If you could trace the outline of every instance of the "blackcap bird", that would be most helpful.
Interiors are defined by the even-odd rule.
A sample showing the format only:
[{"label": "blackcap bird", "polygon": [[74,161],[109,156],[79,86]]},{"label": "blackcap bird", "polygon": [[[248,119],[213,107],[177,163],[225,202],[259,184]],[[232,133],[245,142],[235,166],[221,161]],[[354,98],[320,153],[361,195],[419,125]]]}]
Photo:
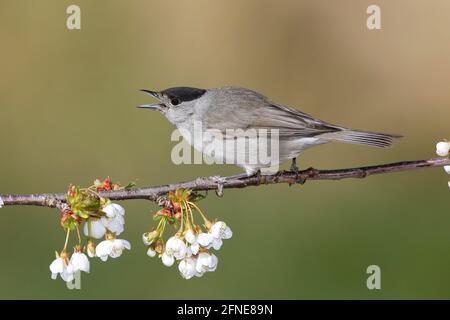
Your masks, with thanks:
[{"label": "blackcap bird", "polygon": [[[330,142],[342,142],[380,147],[389,147],[395,137],[399,139],[400,135],[355,130],[328,123],[313,117],[300,111],[272,101],[265,96],[252,90],[236,87],[224,87],[209,89],[203,89],[187,87],[175,87],[158,92],[147,90],[141,90],[157,99],[161,103],[143,105],[138,107],[153,109],[159,111],[173,124],[177,127],[185,139],[197,150],[215,159],[220,163],[232,163],[244,168],[247,174],[250,175],[266,168],[273,168],[288,160],[292,160],[291,170],[297,171],[295,160],[304,150],[310,147]],[[211,132],[208,139],[197,138],[195,130],[200,130],[200,133]],[[243,137],[247,140],[238,147],[230,147],[234,142],[241,141]],[[263,134],[267,139],[261,139]],[[260,157],[263,152],[265,157]]]}]

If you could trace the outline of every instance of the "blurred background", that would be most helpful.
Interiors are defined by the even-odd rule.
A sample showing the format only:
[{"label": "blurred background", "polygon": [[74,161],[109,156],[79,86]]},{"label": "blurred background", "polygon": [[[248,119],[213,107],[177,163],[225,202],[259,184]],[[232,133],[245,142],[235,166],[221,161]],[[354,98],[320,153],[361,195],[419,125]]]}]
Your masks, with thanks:
[{"label": "blurred background", "polygon": [[[435,142],[449,136],[450,102],[450,3],[446,1],[378,1],[223,0],[43,1],[5,0],[0,3],[0,138],[0,193],[63,192],[70,183],[87,186],[96,178],[110,177],[125,184],[136,179],[140,187],[193,179],[198,176],[235,174],[241,171],[233,166],[173,165],[170,159],[172,126],[159,114],[134,107],[152,100],[137,89],[162,89],[175,86],[213,87],[231,85],[252,88],[278,101],[330,122],[361,129],[402,134],[406,137],[389,150],[334,143],[309,150],[299,161],[299,167],[338,168],[434,157]],[[218,299],[304,299],[450,298],[450,192],[447,186],[448,177],[440,167],[346,181],[312,181],[302,186],[281,185],[225,191],[223,199],[211,194],[200,203],[210,217],[220,217],[232,227],[235,235],[220,249],[218,270],[199,279],[182,280],[175,267],[169,268],[146,256],[140,235],[155,226],[151,216],[157,205],[144,201],[125,201],[128,216],[124,238],[130,240],[134,250],[111,262],[91,261],[91,274],[82,276],[82,290],[68,290],[62,280],[52,281],[48,267],[64,240],[57,210],[33,207],[6,207],[0,210],[0,239],[2,254],[0,266],[0,298],[33,298]],[[382,30],[368,31],[366,8],[373,3],[381,7]],[[81,6],[81,30],[66,29],[66,8],[73,3]],[[366,267],[373,264],[381,266],[381,290],[366,289]]]}]

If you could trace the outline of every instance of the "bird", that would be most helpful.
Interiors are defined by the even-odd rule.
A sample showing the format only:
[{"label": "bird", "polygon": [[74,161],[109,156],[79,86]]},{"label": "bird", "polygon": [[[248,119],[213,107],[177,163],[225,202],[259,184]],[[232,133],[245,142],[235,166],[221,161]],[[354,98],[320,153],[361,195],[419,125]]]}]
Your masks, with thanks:
[{"label": "bird", "polygon": [[[357,130],[329,123],[312,116],[296,109],[274,101],[262,94],[253,90],[239,87],[228,86],[208,89],[189,87],[173,87],[161,91],[141,90],[159,101],[155,104],[145,104],[137,107],[141,108],[157,110],[165,116],[167,120],[178,128],[185,140],[197,150],[213,158],[219,163],[232,163],[244,169],[247,176],[251,176],[264,170],[273,170],[284,162],[291,161],[290,171],[298,172],[296,160],[302,152],[311,147],[331,142],[340,142],[372,146],[382,148],[388,147],[392,144],[394,139],[403,137],[401,135]],[[201,127],[201,134],[208,132],[213,132],[214,136],[221,135],[222,140],[208,140],[196,139],[196,125]],[[248,138],[247,143],[241,144],[241,150],[222,147],[228,143],[236,143],[238,138]],[[253,137],[249,132],[262,132],[270,137],[262,143],[258,144],[262,139]],[[262,161],[256,154],[264,151],[269,160]],[[238,157],[242,161],[235,161]]]}]

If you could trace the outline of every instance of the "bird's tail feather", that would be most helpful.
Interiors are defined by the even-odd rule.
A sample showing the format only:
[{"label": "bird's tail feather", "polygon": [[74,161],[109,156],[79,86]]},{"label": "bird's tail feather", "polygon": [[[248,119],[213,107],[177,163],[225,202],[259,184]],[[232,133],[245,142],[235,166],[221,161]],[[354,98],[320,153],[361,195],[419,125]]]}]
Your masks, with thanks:
[{"label": "bird's tail feather", "polygon": [[343,130],[331,133],[324,134],[322,137],[329,140],[349,143],[367,145],[383,148],[388,147],[392,144],[394,139],[403,137],[401,135],[372,132],[363,131],[348,129],[341,129]]}]

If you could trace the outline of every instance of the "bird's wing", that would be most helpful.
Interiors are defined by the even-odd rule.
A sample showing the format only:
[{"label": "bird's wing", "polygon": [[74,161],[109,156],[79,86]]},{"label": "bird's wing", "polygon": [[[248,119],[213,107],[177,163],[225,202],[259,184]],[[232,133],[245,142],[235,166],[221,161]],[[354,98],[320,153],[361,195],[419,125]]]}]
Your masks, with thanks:
[{"label": "bird's wing", "polygon": [[[207,129],[213,129],[220,130],[223,135],[226,135],[226,129],[240,129],[244,130],[253,129],[279,129],[279,137],[295,139],[301,137],[314,137],[326,133],[340,131],[340,127],[335,126],[314,118],[300,111],[281,105],[272,102],[264,96],[256,92],[250,90],[237,88],[230,88],[226,94],[216,94],[212,105],[202,117]],[[226,104],[226,108],[222,107]]]}]

